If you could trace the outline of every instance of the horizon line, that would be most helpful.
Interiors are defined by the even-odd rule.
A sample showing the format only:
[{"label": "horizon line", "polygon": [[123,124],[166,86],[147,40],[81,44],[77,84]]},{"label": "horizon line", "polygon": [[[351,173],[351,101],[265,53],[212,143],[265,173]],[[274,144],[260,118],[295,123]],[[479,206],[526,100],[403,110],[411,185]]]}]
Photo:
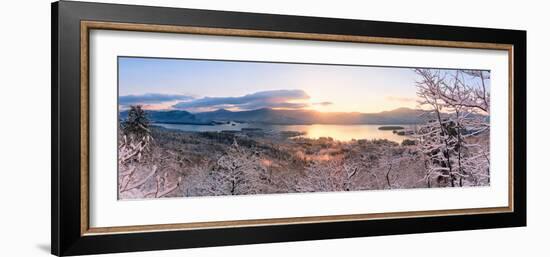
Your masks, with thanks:
[{"label": "horizon line", "polygon": [[[247,110],[242,110],[234,111],[223,108],[215,109],[217,110],[198,112],[193,112],[185,110],[177,109],[161,109],[157,110],[143,109],[146,111],[163,112],[176,111],[180,111],[187,112],[192,114],[207,113],[212,112],[225,111],[234,113],[239,112],[245,112],[263,110],[273,110],[294,111],[309,111],[321,113],[338,113],[355,114],[353,113],[360,114],[376,114],[386,112],[390,112],[398,110],[403,110],[403,109],[415,111],[421,111],[425,112],[427,110],[417,109],[419,108],[399,107],[394,109],[376,112],[360,112],[356,111],[352,112],[340,111],[322,111],[311,109],[296,109],[274,108],[265,107],[261,108]],[[128,111],[128,109],[125,109],[118,112]],[[132,105],[135,106],[144,106],[142,105]]]}]

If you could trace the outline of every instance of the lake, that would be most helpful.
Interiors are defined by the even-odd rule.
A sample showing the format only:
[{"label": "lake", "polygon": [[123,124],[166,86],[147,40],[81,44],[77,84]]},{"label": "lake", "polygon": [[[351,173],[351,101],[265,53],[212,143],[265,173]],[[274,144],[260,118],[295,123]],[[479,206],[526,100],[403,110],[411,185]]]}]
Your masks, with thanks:
[{"label": "lake", "polygon": [[[229,131],[239,131],[243,128],[259,128],[267,132],[274,131],[274,132],[289,131],[294,131],[303,132],[305,137],[316,139],[322,137],[330,137],[336,140],[343,141],[349,141],[353,139],[385,139],[400,143],[405,139],[411,137],[394,134],[392,130],[379,130],[378,128],[382,126],[393,126],[391,125],[372,125],[368,124],[356,125],[338,125],[324,124],[302,125],[278,125],[251,123],[236,123],[230,124],[208,125],[171,124],[155,123],[155,125],[161,126],[170,129],[175,129],[184,131],[201,132],[218,132],[226,130]],[[412,128],[412,125],[394,125],[406,128]]]}]

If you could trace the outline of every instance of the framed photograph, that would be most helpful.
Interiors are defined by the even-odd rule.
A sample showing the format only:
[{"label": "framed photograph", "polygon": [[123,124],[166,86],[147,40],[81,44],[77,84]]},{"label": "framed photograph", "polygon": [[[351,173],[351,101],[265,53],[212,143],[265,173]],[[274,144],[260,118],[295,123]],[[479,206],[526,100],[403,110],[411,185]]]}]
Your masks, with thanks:
[{"label": "framed photograph", "polygon": [[246,13],[61,1],[52,4],[52,254],[73,255],[400,234],[526,226],[526,31]]}]

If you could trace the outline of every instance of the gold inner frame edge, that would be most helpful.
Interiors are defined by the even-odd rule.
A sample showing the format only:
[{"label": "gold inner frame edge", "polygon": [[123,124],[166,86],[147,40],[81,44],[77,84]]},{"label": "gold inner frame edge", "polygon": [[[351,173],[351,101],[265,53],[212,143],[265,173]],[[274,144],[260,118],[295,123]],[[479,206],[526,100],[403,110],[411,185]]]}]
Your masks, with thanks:
[{"label": "gold inner frame edge", "polygon": [[[513,45],[509,44],[413,39],[325,34],[254,30],[164,25],[91,21],[80,21],[80,109],[80,141],[81,145],[80,154],[80,202],[81,207],[80,230],[81,236],[108,234],[133,233],[184,230],[226,228],[300,224],[334,222],[375,220],[384,219],[483,214],[514,212],[514,191],[513,180],[514,176],[513,161],[513,51]],[[508,134],[509,144],[508,159],[509,163],[508,206],[504,207],[496,207],[438,210],[397,212],[299,217],[223,221],[196,222],[186,223],[104,227],[89,227],[89,220],[89,61],[89,33],[91,29],[104,30],[111,30],[208,35],[308,40],[342,42],[439,47],[504,50],[508,51],[508,67],[509,71],[508,86]]]}]

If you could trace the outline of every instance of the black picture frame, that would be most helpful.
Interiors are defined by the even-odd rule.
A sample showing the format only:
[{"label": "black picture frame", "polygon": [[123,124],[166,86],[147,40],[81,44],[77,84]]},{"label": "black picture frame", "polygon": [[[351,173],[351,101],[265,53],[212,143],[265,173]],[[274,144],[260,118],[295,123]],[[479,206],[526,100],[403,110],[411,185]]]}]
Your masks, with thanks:
[{"label": "black picture frame", "polygon": [[[526,226],[526,31],[432,25],[311,17],[248,13],[157,7],[63,1],[52,3],[52,64],[52,107],[51,218],[51,253],[57,255],[74,255],[217,246],[356,237],[495,228]],[[80,88],[81,48],[81,24],[82,20],[128,23],[149,24],[289,32],[428,40],[492,43],[513,45],[513,138],[513,194],[514,208],[512,212],[387,219],[264,226],[233,227],[226,228],[82,235],[81,230],[81,145],[81,93]]]}]

